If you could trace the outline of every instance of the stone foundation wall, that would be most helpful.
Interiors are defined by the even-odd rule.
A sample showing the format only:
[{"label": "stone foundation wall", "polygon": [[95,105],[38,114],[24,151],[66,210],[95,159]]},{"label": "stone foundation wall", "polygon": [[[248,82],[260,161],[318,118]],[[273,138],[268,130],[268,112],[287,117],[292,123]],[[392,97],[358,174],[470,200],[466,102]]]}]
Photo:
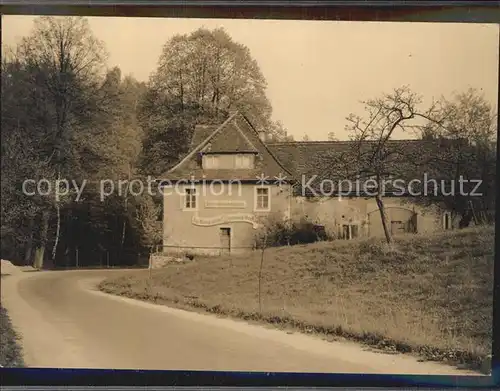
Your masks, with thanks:
[{"label": "stone foundation wall", "polygon": [[159,269],[164,267],[170,264],[175,264],[189,262],[189,259],[186,258],[179,254],[180,255],[169,255],[158,253],[160,254],[155,254],[151,256],[151,267],[154,269]]},{"label": "stone foundation wall", "polygon": [[[201,256],[216,257],[220,256],[227,255],[227,251],[219,248],[197,248],[169,247],[165,249],[163,253],[158,253],[164,256],[170,256],[178,258],[189,258],[189,256]],[[230,253],[232,255],[238,255],[251,254],[254,248],[236,248],[231,248]]]}]

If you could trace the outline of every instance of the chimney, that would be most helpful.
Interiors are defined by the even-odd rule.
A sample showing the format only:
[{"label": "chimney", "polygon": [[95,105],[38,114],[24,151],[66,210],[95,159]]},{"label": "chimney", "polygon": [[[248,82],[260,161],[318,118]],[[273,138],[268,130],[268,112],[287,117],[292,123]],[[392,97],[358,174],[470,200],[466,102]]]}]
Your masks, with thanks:
[{"label": "chimney", "polygon": [[260,140],[265,143],[267,140],[267,135],[265,131],[260,131],[258,132]]}]

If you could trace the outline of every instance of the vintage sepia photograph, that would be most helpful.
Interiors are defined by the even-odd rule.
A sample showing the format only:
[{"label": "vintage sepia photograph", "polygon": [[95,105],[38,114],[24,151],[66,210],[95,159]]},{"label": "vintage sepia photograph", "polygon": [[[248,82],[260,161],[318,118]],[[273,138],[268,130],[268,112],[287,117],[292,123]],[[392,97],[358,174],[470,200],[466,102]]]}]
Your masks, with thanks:
[{"label": "vintage sepia photograph", "polygon": [[447,375],[490,375],[491,368],[499,66],[499,26],[493,24],[135,17],[2,15],[1,134],[1,367],[17,367]]}]

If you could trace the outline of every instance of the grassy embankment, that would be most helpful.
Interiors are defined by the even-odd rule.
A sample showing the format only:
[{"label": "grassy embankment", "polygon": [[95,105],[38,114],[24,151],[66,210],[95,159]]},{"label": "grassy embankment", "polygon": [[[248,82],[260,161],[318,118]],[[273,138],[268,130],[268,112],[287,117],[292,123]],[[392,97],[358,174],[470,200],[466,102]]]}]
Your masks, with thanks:
[{"label": "grassy embankment", "polygon": [[260,252],[245,258],[196,258],[193,262],[153,271],[151,280],[147,270],[133,271],[129,275],[102,282],[99,288],[106,292],[184,308],[189,308],[261,322],[305,332],[325,335],[330,339],[346,338],[386,350],[414,353],[425,359],[467,364],[468,367],[479,368],[491,351],[493,288],[494,228],[475,228],[428,236],[404,236],[396,239],[391,250],[380,240],[339,241],[270,249],[266,249],[262,277],[262,312],[259,312],[258,287]]},{"label": "grassy embankment", "polygon": [[6,310],[0,305],[0,339],[1,343],[0,348],[0,365],[4,367],[23,367],[24,363],[20,343],[19,337],[13,328]]}]

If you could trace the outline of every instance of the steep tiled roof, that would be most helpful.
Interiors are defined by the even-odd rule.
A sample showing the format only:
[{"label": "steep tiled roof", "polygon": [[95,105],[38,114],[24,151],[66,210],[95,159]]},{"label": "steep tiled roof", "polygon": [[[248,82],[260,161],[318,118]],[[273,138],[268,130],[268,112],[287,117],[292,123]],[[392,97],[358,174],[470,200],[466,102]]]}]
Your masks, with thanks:
[{"label": "steep tiled roof", "polygon": [[[305,141],[303,142],[288,142],[268,143],[267,145],[279,160],[288,167],[291,167],[295,173],[299,175],[309,173],[311,169],[318,170],[327,169],[320,163],[325,162],[328,157],[339,156],[343,154],[348,154],[353,155],[357,150],[358,144],[352,141]],[[422,149],[427,150],[432,147],[437,147],[436,143],[422,140],[390,140],[386,144],[391,150],[404,152],[407,157],[411,154]],[[365,141],[361,144],[363,151],[368,151],[376,145],[376,142],[369,141]]]},{"label": "steep tiled roof", "polygon": [[328,142],[330,141],[318,142],[307,141],[305,142],[290,142],[268,143],[267,146],[273,153],[295,176],[307,175],[318,172],[323,163],[323,158],[333,153],[347,152],[352,144],[348,142]]},{"label": "steep tiled roof", "polygon": [[[239,113],[234,113],[221,125],[214,130],[208,127],[198,127],[192,139],[200,140],[180,162],[164,175],[161,179],[174,181],[178,180],[203,179],[210,180],[214,179],[223,180],[241,180],[256,181],[258,177],[262,175],[272,178],[276,176],[292,176],[291,172],[287,170],[260,139],[257,132],[243,115]],[[232,170],[222,169],[204,170],[201,165],[201,158],[204,153],[213,153],[216,152],[220,153],[237,152],[248,152],[256,154],[255,163],[255,168],[251,170]],[[213,132],[205,137],[209,130]]]},{"label": "steep tiled roof", "polygon": [[[271,143],[267,146],[281,162],[292,171],[299,183],[308,183],[311,178],[315,178],[309,186],[317,191],[321,181],[325,179],[332,180],[336,185],[342,180],[347,178],[354,182],[354,175],[361,173],[359,149],[365,157],[376,146],[378,142],[366,141],[361,144],[351,141],[308,141],[304,142],[291,142]],[[441,150],[450,146],[448,142],[435,140],[391,140],[386,143],[387,149],[393,152],[385,161],[386,174],[393,176],[393,179],[401,179],[407,183],[413,179],[422,179],[429,166],[429,156],[434,156],[437,149]],[[388,192],[395,189],[388,184],[385,188]],[[369,179],[366,177],[360,181],[362,186],[363,180]],[[297,191],[303,192],[299,185]]]},{"label": "steep tiled roof", "polygon": [[219,126],[220,125],[196,125],[194,131],[193,136],[191,141],[190,150],[194,149],[197,146],[201,143],[213,133]]},{"label": "steep tiled roof", "polygon": [[219,132],[213,136],[205,148],[203,148],[203,152],[220,153],[225,153],[232,152],[236,153],[240,152],[242,153],[247,152],[256,153],[259,151],[250,140],[248,136],[236,126],[229,126],[223,132]]}]

